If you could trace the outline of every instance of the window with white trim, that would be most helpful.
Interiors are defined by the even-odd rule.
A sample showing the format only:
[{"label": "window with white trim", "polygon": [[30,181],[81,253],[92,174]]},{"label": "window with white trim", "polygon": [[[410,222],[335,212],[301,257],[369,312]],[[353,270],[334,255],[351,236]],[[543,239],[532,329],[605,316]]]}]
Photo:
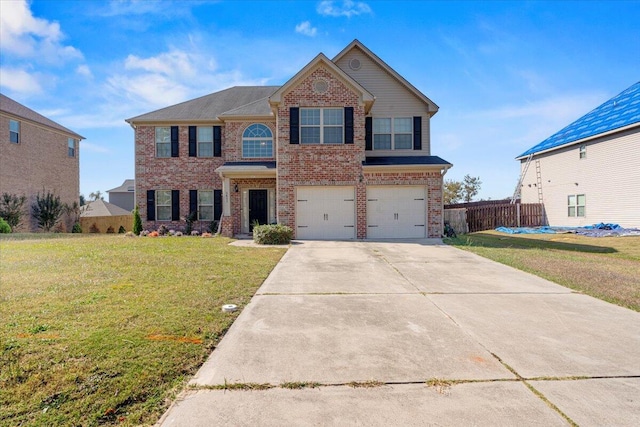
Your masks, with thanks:
[{"label": "window with white trim", "polygon": [[243,133],[242,144],[243,142],[243,148],[242,157],[247,158],[273,158],[273,139],[271,130],[266,125],[257,123],[247,127]]},{"label": "window with white trim", "polygon": [[171,157],[171,127],[156,127],[155,130],[156,157]]},{"label": "window with white trim", "polygon": [[586,203],[586,196],[583,194],[576,195],[569,195],[567,201],[568,199],[568,217],[585,217]]},{"label": "window with white trim", "polygon": [[587,145],[583,144],[579,146],[579,158],[582,159],[586,158],[586,146]]},{"label": "window with white trim", "polygon": [[161,221],[170,221],[172,218],[172,194],[171,190],[156,190],[155,197],[156,195],[156,220]]},{"label": "window with white trim", "polygon": [[214,216],[214,194],[213,190],[198,190],[198,220],[203,221],[212,221]]},{"label": "window with white trim", "polygon": [[76,140],[72,138],[68,138],[68,156],[71,157],[75,157],[75,152]]},{"label": "window with white trim", "polygon": [[13,120],[9,120],[9,126],[10,142],[18,144],[20,140],[20,122]]},{"label": "window with white trim", "polygon": [[300,142],[303,144],[344,144],[344,108],[300,108]]},{"label": "window with white trim", "polygon": [[409,150],[413,148],[413,119],[410,117],[398,117],[394,118],[373,118],[373,150]]},{"label": "window with white trim", "polygon": [[205,127],[197,127],[197,157],[213,157],[213,127],[209,126]]}]

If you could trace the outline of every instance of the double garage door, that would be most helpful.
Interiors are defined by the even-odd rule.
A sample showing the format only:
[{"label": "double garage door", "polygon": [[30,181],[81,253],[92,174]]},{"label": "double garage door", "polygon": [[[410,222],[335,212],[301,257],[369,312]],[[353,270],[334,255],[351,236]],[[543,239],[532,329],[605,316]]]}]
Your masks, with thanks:
[{"label": "double garage door", "polygon": [[[351,186],[296,187],[296,239],[356,239],[356,207],[355,188]],[[426,234],[426,197],[425,188],[421,186],[381,186],[367,188],[367,238],[423,238]]]}]

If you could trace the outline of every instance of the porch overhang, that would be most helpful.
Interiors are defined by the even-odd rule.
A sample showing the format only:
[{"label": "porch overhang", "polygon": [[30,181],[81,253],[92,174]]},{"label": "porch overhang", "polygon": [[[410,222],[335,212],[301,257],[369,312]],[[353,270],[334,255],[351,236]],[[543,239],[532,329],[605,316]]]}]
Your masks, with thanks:
[{"label": "porch overhang", "polygon": [[228,162],[214,170],[220,175],[221,178],[276,178],[276,161],[271,162]]},{"label": "porch overhang", "polygon": [[390,156],[386,157],[367,157],[363,164],[363,173],[402,172],[416,172],[439,171],[443,176],[453,165],[437,156]]}]

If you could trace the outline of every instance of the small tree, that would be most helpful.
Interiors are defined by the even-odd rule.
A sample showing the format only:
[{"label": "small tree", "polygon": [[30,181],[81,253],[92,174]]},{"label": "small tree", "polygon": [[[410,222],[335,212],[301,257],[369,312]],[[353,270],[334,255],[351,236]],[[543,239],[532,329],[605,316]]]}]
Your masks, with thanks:
[{"label": "small tree", "polygon": [[43,189],[43,195],[37,194],[36,199],[32,206],[32,215],[37,222],[39,227],[43,229],[45,232],[49,232],[56,224],[59,220],[63,212],[64,208],[63,204],[60,201],[60,197],[53,194],[47,191],[46,195]]},{"label": "small tree", "polygon": [[136,205],[133,211],[134,219],[133,228],[133,232],[135,235],[139,235],[142,231],[142,221],[139,213],[139,209],[137,205]]},{"label": "small tree", "polygon": [[4,219],[13,230],[20,225],[23,214],[24,214],[23,207],[26,201],[26,195],[18,196],[14,194],[3,193],[0,199],[0,217]]},{"label": "small tree", "polygon": [[84,206],[86,204],[86,200],[84,195],[82,194],[80,194],[79,197],[79,202],[80,206]]},{"label": "small tree", "polygon": [[89,194],[89,198],[93,201],[102,200],[104,200],[101,191],[97,190],[98,191],[92,192]]},{"label": "small tree", "polygon": [[464,176],[462,185],[463,189],[463,197],[465,202],[471,202],[474,197],[479,193],[481,186],[482,182],[481,182],[479,177],[472,177],[468,174]]},{"label": "small tree", "polygon": [[450,180],[445,180],[444,185],[443,203],[446,205],[458,203],[462,198],[462,183],[458,181]]}]

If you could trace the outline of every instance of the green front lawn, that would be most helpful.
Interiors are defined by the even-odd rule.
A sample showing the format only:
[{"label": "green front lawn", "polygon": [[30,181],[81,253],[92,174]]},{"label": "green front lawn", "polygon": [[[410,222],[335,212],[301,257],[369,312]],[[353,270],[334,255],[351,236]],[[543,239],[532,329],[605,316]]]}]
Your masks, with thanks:
[{"label": "green front lawn", "polygon": [[104,424],[135,425],[155,423],[174,397],[205,360],[237,315],[221,312],[222,304],[246,305],[285,251],[277,248],[244,248],[229,246],[226,238],[176,237],[156,238],[95,235],[62,237],[54,238],[0,238],[0,425],[93,425]]},{"label": "green front lawn", "polygon": [[575,290],[640,312],[640,237],[633,236],[621,237],[589,237],[572,234],[549,234],[509,235],[493,231],[467,234],[454,239],[445,239],[445,243],[470,251],[482,256],[534,274]]}]

